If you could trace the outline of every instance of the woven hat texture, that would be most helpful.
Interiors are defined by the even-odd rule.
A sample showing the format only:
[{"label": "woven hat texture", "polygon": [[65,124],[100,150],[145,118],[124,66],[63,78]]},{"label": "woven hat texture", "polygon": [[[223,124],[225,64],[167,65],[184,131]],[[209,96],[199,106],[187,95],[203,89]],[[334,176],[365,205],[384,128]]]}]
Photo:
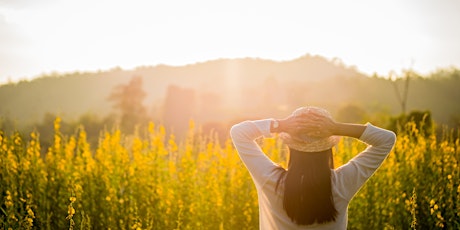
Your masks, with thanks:
[{"label": "woven hat texture", "polygon": [[[280,136],[287,145],[291,148],[299,151],[306,152],[319,152],[324,151],[330,149],[339,143],[340,137],[336,136],[332,136],[325,138],[318,138],[310,136],[306,134],[300,134],[294,137],[293,137],[287,133],[282,133]],[[303,114],[314,114],[327,117],[332,118],[331,114],[325,109],[317,107],[311,106],[302,107],[297,109],[293,112],[293,115],[296,116]]]}]

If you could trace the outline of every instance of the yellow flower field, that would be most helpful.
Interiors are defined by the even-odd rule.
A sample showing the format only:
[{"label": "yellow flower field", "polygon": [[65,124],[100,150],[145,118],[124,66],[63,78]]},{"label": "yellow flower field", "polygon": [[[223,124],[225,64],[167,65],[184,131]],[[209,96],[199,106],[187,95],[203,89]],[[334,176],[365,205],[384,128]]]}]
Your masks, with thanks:
[{"label": "yellow flower field", "polygon": [[[54,144],[45,152],[39,144],[39,133],[32,133],[27,137],[22,137],[18,134],[7,136],[0,132],[0,229],[228,229],[258,229],[258,208],[256,191],[248,173],[241,162],[230,140],[220,144],[215,135],[199,135],[192,122],[187,138],[178,141],[173,135],[167,135],[164,128],[151,123],[149,127],[142,131],[142,135],[126,136],[118,130],[102,133],[98,146],[89,146],[83,127],[74,136],[63,136],[59,131],[60,120],[56,119]],[[460,174],[459,170],[460,142],[454,135],[453,131],[446,131],[443,137],[425,136],[409,123],[406,132],[398,134],[397,144],[388,159],[352,201],[349,208],[349,229],[460,229]],[[365,147],[361,142],[344,138],[335,150],[336,167],[345,162]],[[285,165],[286,149],[276,137],[259,141],[263,148],[272,159]]]}]

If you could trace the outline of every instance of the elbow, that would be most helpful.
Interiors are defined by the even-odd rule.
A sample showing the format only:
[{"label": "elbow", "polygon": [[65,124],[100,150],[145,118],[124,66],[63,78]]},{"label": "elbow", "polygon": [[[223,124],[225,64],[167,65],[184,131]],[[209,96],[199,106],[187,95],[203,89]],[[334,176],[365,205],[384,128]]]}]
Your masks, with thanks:
[{"label": "elbow", "polygon": [[233,140],[234,138],[238,133],[239,132],[238,129],[238,124],[233,125],[230,129],[230,136]]},{"label": "elbow", "polygon": [[394,145],[394,144],[396,141],[396,136],[395,132],[391,131],[388,131],[388,136],[387,134],[388,138],[388,142]]},{"label": "elbow", "polygon": [[396,138],[396,134],[392,131],[388,131],[387,140],[386,142],[389,150],[390,152],[391,150],[394,146],[396,142],[397,136]]},{"label": "elbow", "polygon": [[240,138],[243,134],[243,129],[242,125],[244,122],[243,123],[239,123],[234,125],[230,128],[230,136],[233,140],[236,139]]}]

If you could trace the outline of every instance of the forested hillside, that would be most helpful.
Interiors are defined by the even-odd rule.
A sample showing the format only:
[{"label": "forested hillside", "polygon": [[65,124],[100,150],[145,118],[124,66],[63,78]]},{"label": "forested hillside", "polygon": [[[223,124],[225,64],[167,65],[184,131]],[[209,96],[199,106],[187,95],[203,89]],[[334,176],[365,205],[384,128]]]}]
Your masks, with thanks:
[{"label": "forested hillside", "polygon": [[146,93],[141,102],[149,119],[162,123],[172,124],[193,119],[200,123],[227,123],[235,120],[270,114],[284,116],[296,107],[304,105],[319,105],[327,108],[335,114],[352,107],[361,111],[364,119],[367,114],[374,114],[397,115],[403,111],[397,97],[407,91],[406,112],[414,110],[431,111],[434,119],[439,123],[455,126],[459,124],[460,116],[460,106],[457,101],[460,97],[460,71],[456,69],[441,70],[429,76],[419,76],[415,73],[410,73],[408,89],[405,89],[406,75],[392,80],[385,76],[366,76],[336,60],[327,60],[321,57],[307,55],[294,60],[281,62],[257,59],[223,59],[177,67],[163,65],[147,67],[140,67],[134,70],[113,69],[108,71],[55,74],[44,76],[28,82],[22,82],[0,86],[0,113],[2,124],[11,123],[20,128],[43,121],[46,114],[59,115],[65,120],[77,120],[86,113],[102,118],[111,115],[116,116],[119,111],[113,108],[114,102],[108,99],[117,86],[126,85],[135,77],[142,78],[140,89]]}]

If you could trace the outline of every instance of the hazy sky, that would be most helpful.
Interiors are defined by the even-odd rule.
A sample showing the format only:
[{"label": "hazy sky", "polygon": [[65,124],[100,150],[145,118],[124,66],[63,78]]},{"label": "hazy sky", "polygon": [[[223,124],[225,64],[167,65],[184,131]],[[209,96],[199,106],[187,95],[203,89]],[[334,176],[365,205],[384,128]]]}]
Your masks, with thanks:
[{"label": "hazy sky", "polygon": [[358,70],[367,74],[377,73],[385,75],[392,70],[399,71],[404,68],[411,68],[422,74],[450,66],[460,67],[460,0],[357,0],[353,1],[337,0],[281,0],[277,1],[263,0],[233,0],[229,1],[209,0],[164,0],[0,0],[0,83],[25,78],[31,78],[54,71],[62,72],[107,70],[117,66],[128,69],[143,65],[155,65],[159,64],[178,65],[191,64],[219,58],[238,58],[247,57],[280,60],[291,60],[307,54],[324,56],[329,59],[340,58],[347,66],[355,66]]}]

